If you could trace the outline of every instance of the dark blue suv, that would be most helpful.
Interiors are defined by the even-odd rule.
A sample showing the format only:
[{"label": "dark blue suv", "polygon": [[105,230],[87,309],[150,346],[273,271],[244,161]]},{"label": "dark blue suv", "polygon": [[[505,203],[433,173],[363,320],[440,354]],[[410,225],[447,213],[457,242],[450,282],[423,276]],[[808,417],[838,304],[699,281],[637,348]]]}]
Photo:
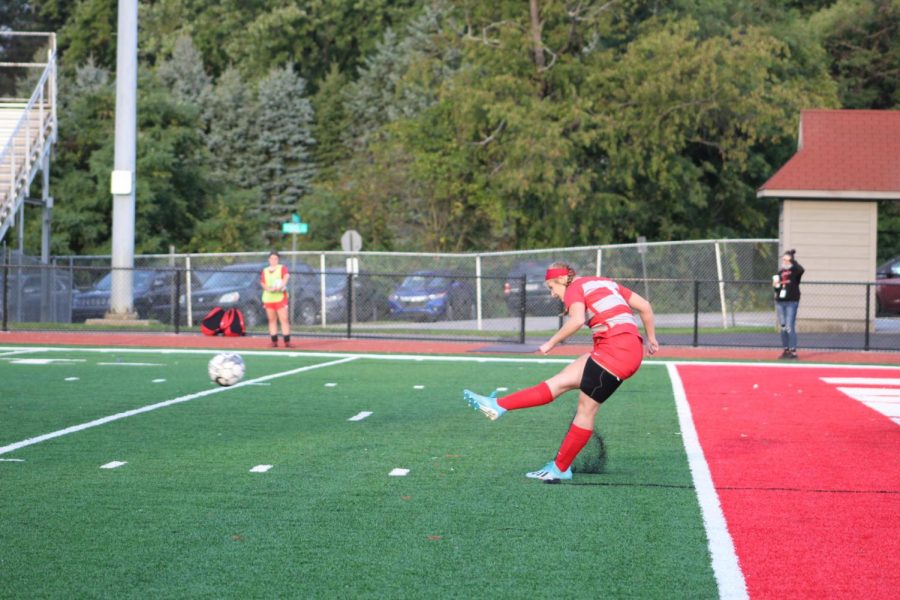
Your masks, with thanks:
[{"label": "dark blue suv", "polygon": [[443,319],[447,320],[474,319],[476,311],[474,279],[463,274],[447,270],[422,270],[408,275],[403,281],[388,297],[390,316],[394,318],[412,318],[430,320]]}]

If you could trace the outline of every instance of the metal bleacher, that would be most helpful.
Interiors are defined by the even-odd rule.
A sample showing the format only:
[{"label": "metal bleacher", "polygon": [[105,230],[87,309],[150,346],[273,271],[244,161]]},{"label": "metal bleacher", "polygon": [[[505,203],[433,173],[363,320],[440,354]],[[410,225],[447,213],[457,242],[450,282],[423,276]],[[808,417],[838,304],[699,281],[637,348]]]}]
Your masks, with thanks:
[{"label": "metal bleacher", "polygon": [[[0,241],[4,238],[8,230],[12,226],[21,207],[28,200],[30,186],[38,172],[49,168],[50,151],[57,137],[56,98],[56,51],[55,34],[2,32],[4,41],[16,36],[46,36],[48,40],[47,62],[0,62],[0,68],[6,69],[31,70],[42,69],[41,75],[28,98],[0,97]],[[50,202],[45,190],[43,202]]]}]

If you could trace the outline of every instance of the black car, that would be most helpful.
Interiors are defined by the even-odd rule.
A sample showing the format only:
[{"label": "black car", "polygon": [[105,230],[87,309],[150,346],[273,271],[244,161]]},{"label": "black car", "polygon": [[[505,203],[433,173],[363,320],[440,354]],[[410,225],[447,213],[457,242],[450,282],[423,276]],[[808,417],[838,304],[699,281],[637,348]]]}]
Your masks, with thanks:
[{"label": "black car", "polygon": [[[353,286],[353,295],[352,299],[353,319],[359,321],[379,320],[386,317],[389,311],[385,293],[379,289],[374,277],[365,273],[360,273],[352,276]],[[348,285],[349,277],[345,269],[327,269],[325,283],[326,321],[330,323],[347,321],[348,299]]]},{"label": "black car", "polygon": [[[179,297],[185,294],[188,280],[184,271],[158,271],[147,289],[135,294],[133,302],[135,311],[141,319],[153,319],[165,323],[173,323],[174,309]],[[189,282],[192,290],[200,288],[203,281],[201,272],[191,270]],[[186,317],[183,307],[179,306],[179,319],[183,322]],[[176,281],[177,276],[180,280]]]},{"label": "black car", "polygon": [[[262,287],[259,278],[265,263],[242,263],[228,266],[213,272],[206,278],[202,286],[191,291],[192,322],[199,323],[213,307],[230,308],[238,308],[244,315],[245,324],[248,329],[267,322],[266,314],[262,304]],[[290,272],[289,287],[292,308],[291,321],[301,325],[311,325],[319,322],[320,288],[320,276],[304,263],[286,264]],[[186,298],[183,294],[180,301],[186,306]]]},{"label": "black car", "polygon": [[509,311],[513,314],[519,314],[522,300],[522,291],[523,275],[525,282],[525,291],[526,313],[541,316],[557,316],[563,311],[563,305],[561,301],[551,296],[545,285],[544,277],[549,262],[529,261],[523,261],[513,266],[508,273],[504,286],[504,294]]},{"label": "black car", "polygon": [[900,314],[900,256],[897,256],[877,268],[876,277],[876,306],[877,314]]},{"label": "black car", "polygon": [[473,278],[460,273],[444,270],[422,270],[408,275],[398,287],[388,297],[390,316],[396,318],[417,318],[427,320],[439,320],[474,319],[476,314],[475,293]]},{"label": "black car", "polygon": [[70,305],[73,293],[71,276],[68,272],[48,269],[44,273],[31,268],[21,275],[13,270],[7,277],[8,291],[4,290],[3,277],[0,275],[0,319],[3,315],[3,296],[4,292],[8,311],[7,321],[19,322],[50,322],[61,323],[70,321]]},{"label": "black car", "polygon": [[[72,297],[72,322],[81,322],[93,318],[103,318],[110,308],[110,304],[112,281],[112,272],[109,272],[87,291],[77,291]],[[132,292],[135,310],[140,318],[149,318],[147,311],[150,303],[144,298],[155,291],[170,291],[176,271],[172,269],[134,269],[133,274]]]}]

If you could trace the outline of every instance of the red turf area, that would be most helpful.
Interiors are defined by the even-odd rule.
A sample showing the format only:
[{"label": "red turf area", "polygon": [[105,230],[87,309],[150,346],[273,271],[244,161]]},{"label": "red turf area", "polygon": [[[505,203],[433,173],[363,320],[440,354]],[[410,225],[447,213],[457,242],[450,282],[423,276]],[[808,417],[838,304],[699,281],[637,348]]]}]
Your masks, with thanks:
[{"label": "red turf area", "polygon": [[698,433],[747,584],[751,598],[863,598],[871,600],[900,597],[900,426],[822,381],[820,377],[900,377],[899,371],[882,369],[784,368],[769,366],[723,366],[683,365],[678,367]]}]

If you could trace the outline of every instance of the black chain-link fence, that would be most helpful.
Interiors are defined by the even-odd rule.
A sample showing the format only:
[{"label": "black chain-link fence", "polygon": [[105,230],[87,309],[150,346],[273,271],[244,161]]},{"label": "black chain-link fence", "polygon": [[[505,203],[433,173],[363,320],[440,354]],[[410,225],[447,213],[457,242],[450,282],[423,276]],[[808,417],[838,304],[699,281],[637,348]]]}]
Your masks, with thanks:
[{"label": "black chain-link fence", "polygon": [[[510,262],[505,275],[478,275],[446,263],[397,272],[347,271],[348,264],[318,269],[293,256],[282,260],[289,270],[289,312],[294,336],[465,340],[519,344],[543,342],[562,324],[561,303],[550,296],[543,284],[544,260]],[[198,324],[213,307],[241,309],[249,335],[267,335],[267,317],[261,302],[260,272],[265,265],[264,255],[221,261],[192,259],[189,268],[160,261],[131,270],[133,313],[107,321],[113,290],[113,276],[110,267],[67,264],[43,265],[23,259],[0,264],[0,312],[3,329],[129,330],[198,333]],[[780,347],[780,337],[775,315],[771,280],[671,279],[620,277],[617,281],[651,300],[656,317],[657,337],[662,345],[695,346]],[[887,295],[900,294],[900,278],[895,282],[804,282],[797,322],[800,348],[900,351],[900,314],[877,312]],[[572,341],[588,342],[590,333],[585,327]]]}]

